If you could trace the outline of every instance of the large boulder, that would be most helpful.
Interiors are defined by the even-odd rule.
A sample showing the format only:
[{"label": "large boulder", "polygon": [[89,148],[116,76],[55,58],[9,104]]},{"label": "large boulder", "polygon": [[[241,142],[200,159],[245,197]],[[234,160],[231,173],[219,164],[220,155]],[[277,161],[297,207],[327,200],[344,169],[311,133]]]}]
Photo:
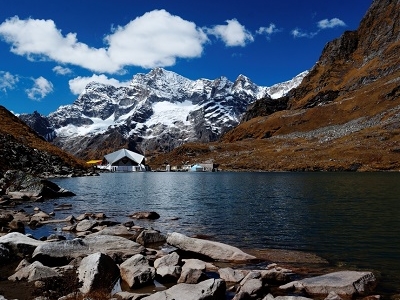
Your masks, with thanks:
[{"label": "large boulder", "polygon": [[84,294],[95,291],[103,291],[110,292],[115,284],[119,277],[119,269],[118,267],[111,257],[102,253],[98,252],[87,256],[88,257],[83,258],[78,269],[78,277],[82,284],[80,291]]},{"label": "large boulder", "polygon": [[183,269],[177,282],[180,283],[196,284],[202,281],[209,279],[210,277],[206,276],[208,275],[202,271],[198,269],[194,269],[186,268],[187,269]]},{"label": "large boulder", "polygon": [[175,252],[172,253],[164,256],[155,260],[154,262],[154,266],[156,270],[157,277],[160,282],[176,282],[179,278],[181,274],[182,269],[180,265],[179,266],[180,260],[180,259],[179,255]]},{"label": "large boulder", "polygon": [[9,277],[8,276],[8,280],[13,281],[26,280],[29,282],[40,280],[47,278],[56,277],[61,276],[58,272],[51,268],[45,266],[39,262],[36,261],[31,264],[21,268],[14,274]]},{"label": "large boulder", "polygon": [[142,231],[137,238],[136,241],[137,242],[144,246],[147,246],[151,244],[161,243],[165,243],[166,239],[166,237],[158,231],[153,229],[146,229]]},{"label": "large boulder", "polygon": [[22,256],[27,255],[31,255],[37,247],[42,245],[45,243],[44,242],[31,238],[21,233],[17,232],[13,232],[1,237],[0,238],[0,244],[4,244],[5,246],[9,248],[16,254],[18,254]]},{"label": "large boulder", "polygon": [[250,272],[246,270],[239,270],[233,269],[229,267],[225,267],[227,268],[220,268],[218,271],[220,278],[226,281],[227,282],[238,283],[245,278],[245,276]]},{"label": "large boulder", "polygon": [[244,299],[257,299],[261,296],[262,296],[265,286],[260,272],[258,271],[251,271],[240,283],[237,293],[233,299],[233,300]]},{"label": "large boulder", "polygon": [[97,232],[92,234],[93,235],[107,235],[118,236],[126,238],[135,241],[139,234],[136,230],[130,230],[125,226],[121,224],[117,224],[119,225],[105,227],[105,228]]},{"label": "large boulder", "polygon": [[79,221],[76,225],[75,230],[78,232],[82,232],[89,231],[97,225],[99,223],[95,220],[89,219],[85,219],[81,221]]},{"label": "large boulder", "polygon": [[268,269],[266,270],[260,270],[260,272],[263,278],[269,282],[281,283],[287,282],[289,281],[291,276],[294,274],[292,270],[280,267],[274,264],[272,264],[266,268]]},{"label": "large boulder", "polygon": [[12,170],[8,170],[4,175],[5,180],[6,178],[7,186],[6,192],[11,198],[26,199],[36,199],[42,197],[48,198],[63,197],[74,196],[75,194],[58,186],[58,185],[50,181],[36,177],[27,173],[20,171]]},{"label": "large boulder", "polygon": [[48,265],[58,266],[67,264],[73,259],[81,256],[85,256],[97,252],[101,252],[110,256],[118,260],[123,260],[123,259],[145,251],[144,247],[137,243],[122,237],[106,235],[88,235],[86,238],[82,239],[77,238],[73,240],[69,240],[56,242],[45,242],[36,248],[32,255],[34,259],[42,262]]},{"label": "large boulder", "polygon": [[80,256],[84,256],[93,253],[89,248],[89,246],[81,239],[77,238],[72,240],[67,240],[55,242],[44,242],[35,249],[32,255],[33,259],[41,262],[49,266],[60,266],[68,264],[71,260]]},{"label": "large boulder", "polygon": [[141,298],[144,300],[171,300],[175,299],[194,300],[218,300],[225,299],[226,286],[224,281],[220,279],[208,279],[210,280],[203,281],[197,284],[190,284],[182,283],[175,285],[167,290],[158,292],[151,295],[147,297]]},{"label": "large boulder", "polygon": [[13,215],[13,221],[17,221],[19,222],[26,223],[30,222],[31,216],[27,213],[23,211],[18,211],[20,212],[15,212]]},{"label": "large boulder", "polygon": [[197,259],[183,259],[184,264],[182,267],[183,270],[188,269],[195,269],[203,271],[205,271],[207,267],[207,263],[201,260]]},{"label": "large boulder", "polygon": [[148,260],[144,256],[140,254],[136,254],[122,263],[120,266],[120,270],[121,278],[127,283],[130,288],[134,288],[152,284],[154,280],[155,276],[155,269],[149,265]]},{"label": "large boulder", "polygon": [[45,212],[41,211],[38,212],[31,216],[30,222],[34,221],[39,222],[45,221],[49,219],[50,219],[50,215]]},{"label": "large boulder", "polygon": [[197,259],[186,259],[181,261],[185,262],[184,263],[181,274],[178,280],[178,283],[184,283],[195,284],[208,279],[211,278],[203,271],[206,271],[206,264],[204,261]]},{"label": "large boulder", "polygon": [[204,255],[216,260],[238,262],[242,262],[251,261],[257,258],[251,255],[250,255],[235,247],[225,244],[217,242],[188,237],[182,234],[175,232],[167,235],[167,243],[179,249],[196,253]]},{"label": "large boulder", "polygon": [[25,226],[22,222],[15,219],[8,224],[9,233],[10,232],[18,232],[24,234],[25,234]]},{"label": "large boulder", "polygon": [[293,289],[304,292],[310,295],[320,295],[327,296],[331,291],[341,296],[350,296],[363,295],[375,288],[376,284],[376,278],[372,272],[344,271],[340,271],[315,277],[307,278],[301,280],[288,283],[279,288],[283,290],[289,290]]},{"label": "large boulder", "polygon": [[88,245],[90,249],[110,255],[111,257],[115,256],[123,258],[127,258],[140,253],[144,253],[146,250],[146,248],[139,244],[123,237],[107,235],[89,235],[85,237],[84,242]]}]

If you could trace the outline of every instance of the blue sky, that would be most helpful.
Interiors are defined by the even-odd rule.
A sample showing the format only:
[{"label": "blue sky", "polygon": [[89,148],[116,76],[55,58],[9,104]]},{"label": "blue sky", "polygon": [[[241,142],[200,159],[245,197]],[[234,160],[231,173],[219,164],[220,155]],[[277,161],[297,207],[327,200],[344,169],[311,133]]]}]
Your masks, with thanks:
[{"label": "blue sky", "polygon": [[1,2],[0,17],[0,104],[16,113],[30,113],[36,110],[45,116],[56,110],[59,106],[73,103],[88,82],[93,80],[118,86],[127,84],[135,73],[146,73],[155,67],[162,67],[194,80],[201,78],[214,79],[224,75],[232,82],[242,73],[258,85],[269,86],[292,78],[301,72],[311,68],[318,59],[325,44],[338,37],[346,30],[355,30],[371,4],[373,0],[338,0],[332,1],[310,0],[279,0],[213,1],[149,0],[145,1],[127,0],[106,1],[102,0],[71,0],[65,1],[43,0],[14,0]]}]

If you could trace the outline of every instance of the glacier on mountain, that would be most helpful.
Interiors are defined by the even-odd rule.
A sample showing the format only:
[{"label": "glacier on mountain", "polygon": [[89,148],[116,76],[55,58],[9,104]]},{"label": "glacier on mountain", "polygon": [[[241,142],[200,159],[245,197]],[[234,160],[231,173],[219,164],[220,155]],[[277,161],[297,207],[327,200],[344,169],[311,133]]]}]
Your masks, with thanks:
[{"label": "glacier on mountain", "polygon": [[157,67],[146,74],[141,73],[134,75],[128,86],[119,87],[93,82],[89,83],[73,104],[62,106],[48,116],[48,120],[54,129],[54,142],[59,146],[75,155],[81,156],[81,150],[95,145],[97,140],[107,144],[107,136],[113,136],[113,142],[117,135],[128,144],[135,148],[130,150],[142,152],[157,150],[162,151],[167,151],[186,142],[204,142],[215,141],[223,134],[238,124],[241,117],[251,103],[263,97],[277,97],[286,93],[291,89],[300,84],[307,72],[304,72],[287,82],[268,87],[257,86],[247,77],[240,74],[234,82],[229,81],[226,77],[220,77],[214,80],[204,79],[191,80],[173,72]]}]

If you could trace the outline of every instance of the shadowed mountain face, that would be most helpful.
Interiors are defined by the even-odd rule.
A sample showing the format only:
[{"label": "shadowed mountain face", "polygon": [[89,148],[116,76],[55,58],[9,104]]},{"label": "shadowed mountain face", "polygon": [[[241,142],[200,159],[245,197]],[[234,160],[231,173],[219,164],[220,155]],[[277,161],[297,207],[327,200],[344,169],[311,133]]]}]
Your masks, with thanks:
[{"label": "shadowed mountain face", "polygon": [[5,108],[0,105],[0,178],[2,177],[2,173],[8,170],[19,170],[34,175],[41,176],[63,175],[81,172],[86,168],[83,162],[70,155],[46,141],[17,117],[15,116]]},{"label": "shadowed mountain face", "polygon": [[153,158],[153,164],[157,166],[168,160],[171,164],[190,159],[200,161],[213,159],[227,169],[300,170],[396,170],[400,169],[400,26],[400,0],[375,0],[367,12],[356,31],[347,31],[341,37],[328,43],[323,50],[319,60],[297,88],[293,89],[284,97],[274,100],[267,98],[259,100],[252,104],[242,118],[241,124],[223,135],[219,143],[204,145],[186,145],[161,158]]}]

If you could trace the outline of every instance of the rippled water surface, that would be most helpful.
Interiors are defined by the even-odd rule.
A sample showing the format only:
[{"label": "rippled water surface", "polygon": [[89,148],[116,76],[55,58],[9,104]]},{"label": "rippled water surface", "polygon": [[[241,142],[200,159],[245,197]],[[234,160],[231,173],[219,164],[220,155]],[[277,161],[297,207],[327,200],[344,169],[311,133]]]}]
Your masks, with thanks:
[{"label": "rippled water surface", "polygon": [[107,216],[122,221],[128,220],[129,213],[141,210],[150,210],[158,212],[161,216],[159,220],[143,224],[160,230],[165,233],[175,231],[190,235],[197,234],[211,235],[213,239],[243,248],[272,248],[302,250],[316,253],[334,263],[357,268],[376,270],[382,274],[383,280],[391,283],[389,289],[400,289],[400,173],[197,173],[148,173],[119,173],[103,174],[98,177],[88,177],[52,180],[61,186],[75,192],[77,196],[64,199],[52,200],[44,204],[50,212],[55,204],[68,203],[72,204],[73,210],[56,212],[58,218],[83,212],[105,212]]}]

